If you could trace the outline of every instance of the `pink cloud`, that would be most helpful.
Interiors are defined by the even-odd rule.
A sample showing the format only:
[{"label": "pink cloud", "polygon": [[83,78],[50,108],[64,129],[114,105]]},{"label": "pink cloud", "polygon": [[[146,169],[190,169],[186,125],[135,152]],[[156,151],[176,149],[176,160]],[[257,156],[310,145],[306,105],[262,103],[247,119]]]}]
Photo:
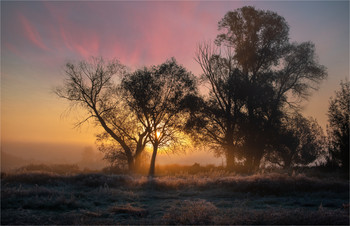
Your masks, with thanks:
[{"label": "pink cloud", "polygon": [[[67,49],[76,53],[80,56],[86,59],[91,56],[95,56],[99,55],[99,45],[100,47],[99,39],[95,33],[86,31],[80,29],[77,33],[71,31],[77,29],[71,26],[73,25],[64,25],[65,21],[62,22],[64,23],[60,24],[59,23],[60,36],[64,44]],[[79,35],[81,35],[84,37],[79,38]]]},{"label": "pink cloud", "polygon": [[54,23],[57,28],[58,32],[51,29],[51,33],[57,33],[57,35],[52,35],[52,38],[56,44],[56,48],[60,50],[64,47],[71,52],[85,59],[91,56],[95,56],[99,55],[100,47],[100,41],[98,36],[93,29],[87,29],[71,21],[67,18],[69,10],[64,7],[56,7],[48,2],[44,2],[44,5],[48,10],[50,14],[54,20]]},{"label": "pink cloud", "polygon": [[20,14],[18,14],[18,16],[22,26],[24,29],[26,37],[35,45],[43,50],[48,50],[48,48],[44,43],[39,33],[35,28],[24,15]]},{"label": "pink cloud", "polygon": [[[85,59],[91,56],[100,56],[119,59],[123,63],[132,66],[137,66],[154,64],[158,64],[163,62],[171,57],[176,57],[180,63],[191,65],[194,57],[196,45],[204,39],[208,39],[208,35],[216,31],[216,26],[217,22],[214,14],[209,11],[203,12],[200,8],[200,2],[153,2],[151,7],[144,3],[132,4],[119,3],[97,4],[96,2],[83,4],[79,10],[90,15],[100,15],[95,21],[89,17],[84,20],[76,20],[72,11],[81,6],[77,3],[61,3],[43,2],[53,21],[50,26],[45,26],[50,33],[50,41],[55,44],[55,48],[61,52],[67,51]],[[115,14],[111,14],[111,4],[115,7],[119,5]],[[125,13],[119,18],[120,13]],[[144,4],[142,8],[139,4]]]},{"label": "pink cloud", "polygon": [[[69,20],[69,10],[66,8],[73,8],[76,6],[67,7],[61,7],[65,4],[58,6],[46,1],[45,5],[55,20],[59,31],[59,37],[66,48],[84,58],[93,55],[103,54],[103,56],[109,56],[119,58],[123,63],[136,65],[155,64],[160,63],[173,56],[188,60],[193,60],[194,50],[197,42],[201,41],[203,33],[200,26],[194,26],[194,21],[199,22],[202,18],[194,16],[200,2],[186,2],[172,3],[156,2],[152,3],[152,7],[132,7],[126,8],[129,12],[125,18],[120,18],[112,16],[106,16],[100,13],[110,10],[105,6],[94,3],[87,3],[83,10],[87,10],[93,15],[101,15],[102,18],[110,21],[123,19],[123,29],[113,24],[110,25],[100,24],[112,29],[102,33],[99,27],[94,29],[87,26],[81,26],[73,21]],[[128,29],[126,34],[124,28]]]},{"label": "pink cloud", "polygon": [[146,64],[158,64],[171,57],[176,57],[180,63],[185,63],[191,66],[197,44],[205,39],[210,38],[207,34],[212,34],[216,32],[216,24],[215,15],[209,12],[204,13],[198,10],[199,2],[179,2],[167,4],[163,2],[158,2],[153,4],[152,10],[148,11],[140,8],[133,18],[137,28],[139,36],[143,37],[139,50],[143,49],[148,57]]}]

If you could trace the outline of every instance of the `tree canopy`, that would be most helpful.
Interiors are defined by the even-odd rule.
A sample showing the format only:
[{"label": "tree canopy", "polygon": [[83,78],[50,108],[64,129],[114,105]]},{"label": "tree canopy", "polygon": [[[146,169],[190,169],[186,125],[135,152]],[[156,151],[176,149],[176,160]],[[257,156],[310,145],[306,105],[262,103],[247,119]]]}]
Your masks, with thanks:
[{"label": "tree canopy", "polygon": [[273,143],[270,147],[271,149],[266,154],[266,160],[272,163],[279,165],[286,169],[294,167],[294,166],[307,165],[314,162],[319,156],[326,154],[326,138],[321,127],[314,118],[306,118],[297,112],[286,118],[284,118]]},{"label": "tree canopy", "polygon": [[290,43],[288,33],[289,27],[284,18],[271,11],[257,10],[253,7],[243,7],[232,12],[228,12],[219,23],[219,29],[220,33],[215,41],[216,47],[206,43],[199,45],[197,52],[196,59],[203,71],[203,80],[209,87],[209,95],[202,102],[204,111],[198,112],[197,123],[197,128],[210,142],[218,145],[226,156],[227,166],[234,165],[235,161],[241,159],[250,171],[259,168],[261,158],[266,154],[267,148],[273,142],[272,138],[281,125],[283,116],[291,111],[297,110],[301,100],[306,99],[312,90],[317,89],[317,85],[327,76],[325,67],[317,63],[314,45],[310,42],[300,43]]},{"label": "tree canopy", "polygon": [[340,82],[340,90],[335,91],[335,97],[331,97],[328,112],[328,120],[329,124],[328,133],[330,145],[330,150],[331,156],[336,163],[339,164],[348,174],[349,168],[349,139],[350,109],[350,81]]},{"label": "tree canopy", "polygon": [[135,114],[144,127],[149,129],[150,132],[148,136],[153,147],[153,151],[151,161],[150,175],[154,174],[155,161],[157,153],[159,147],[165,147],[180,146],[184,142],[183,138],[182,125],[185,119],[184,110],[184,101],[188,95],[196,95],[197,91],[195,77],[182,66],[177,64],[174,58],[160,65],[141,69],[125,77],[122,82],[122,87],[125,92],[124,98],[128,105]]}]

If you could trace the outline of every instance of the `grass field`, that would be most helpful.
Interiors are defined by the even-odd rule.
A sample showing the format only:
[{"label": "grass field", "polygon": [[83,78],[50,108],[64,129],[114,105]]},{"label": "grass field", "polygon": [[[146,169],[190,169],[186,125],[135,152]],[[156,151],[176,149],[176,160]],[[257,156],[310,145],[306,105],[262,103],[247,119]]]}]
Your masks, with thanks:
[{"label": "grass field", "polygon": [[345,180],[328,178],[324,180],[308,177],[302,175],[292,176],[271,173],[266,175],[236,176],[223,172],[212,172],[193,175],[187,174],[182,174],[171,176],[161,176],[151,179],[144,176],[88,174],[62,175],[47,173],[2,174],[1,183],[1,224],[104,224],[250,224],[340,224],[349,225],[349,183]]}]

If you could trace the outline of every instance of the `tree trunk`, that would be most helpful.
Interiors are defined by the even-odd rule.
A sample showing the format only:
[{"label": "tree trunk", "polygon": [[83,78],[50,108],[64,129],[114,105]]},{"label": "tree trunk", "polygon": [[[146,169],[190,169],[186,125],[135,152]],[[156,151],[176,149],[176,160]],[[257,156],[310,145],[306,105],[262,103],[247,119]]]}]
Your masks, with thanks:
[{"label": "tree trunk", "polygon": [[252,165],[251,169],[251,173],[255,173],[259,170],[261,158],[260,156],[254,156]]},{"label": "tree trunk", "polygon": [[290,153],[288,155],[284,156],[283,160],[284,162],[283,169],[288,170],[286,169],[291,169],[292,163],[292,157]]},{"label": "tree trunk", "polygon": [[249,155],[251,156],[246,156],[246,160],[244,165],[247,172],[248,173],[253,173],[257,172],[260,166],[261,157],[257,155]]},{"label": "tree trunk", "polygon": [[253,161],[253,156],[249,156],[251,155],[247,156],[246,155],[246,160],[244,164],[245,172],[250,173],[252,169]]},{"label": "tree trunk", "polygon": [[143,162],[142,163],[143,158],[142,160],[142,154],[144,150],[144,147],[141,145],[137,145],[137,148],[134,155],[134,170],[136,170],[136,171],[140,170]]},{"label": "tree trunk", "polygon": [[284,170],[290,169],[291,167],[291,161],[285,161],[283,167]]},{"label": "tree trunk", "polygon": [[127,158],[128,163],[128,167],[130,171],[133,171],[134,169],[134,158],[132,152],[130,148],[124,141],[121,137],[115,134],[112,129],[109,128],[105,121],[99,114],[96,108],[93,108],[94,111],[101,125],[108,134],[121,145]]},{"label": "tree trunk", "polygon": [[140,154],[139,155],[135,155],[134,160],[134,171],[139,171],[141,169],[142,163],[142,158]]},{"label": "tree trunk", "polygon": [[229,170],[233,170],[235,166],[235,160],[233,150],[233,148],[227,148],[226,151],[225,155],[226,159],[226,168]]},{"label": "tree trunk", "polygon": [[245,147],[246,158],[245,167],[249,174],[250,173],[254,173],[259,170],[261,160],[264,154],[264,149],[265,145],[264,141],[261,136],[260,138],[258,134],[249,134],[246,142]]},{"label": "tree trunk", "polygon": [[153,151],[151,161],[149,173],[150,178],[151,177],[153,177],[155,172],[155,164],[157,152],[158,146],[158,144],[154,144],[153,147]]},{"label": "tree trunk", "polygon": [[137,143],[136,150],[134,156],[134,166],[135,170],[140,170],[142,166],[143,162],[142,154],[145,148],[146,143],[147,139],[145,137],[147,136],[148,132],[148,130],[146,130],[146,131],[140,134],[139,132],[139,137]]},{"label": "tree trunk", "polygon": [[129,172],[134,172],[135,170],[134,158],[127,157],[129,158],[127,159]]}]

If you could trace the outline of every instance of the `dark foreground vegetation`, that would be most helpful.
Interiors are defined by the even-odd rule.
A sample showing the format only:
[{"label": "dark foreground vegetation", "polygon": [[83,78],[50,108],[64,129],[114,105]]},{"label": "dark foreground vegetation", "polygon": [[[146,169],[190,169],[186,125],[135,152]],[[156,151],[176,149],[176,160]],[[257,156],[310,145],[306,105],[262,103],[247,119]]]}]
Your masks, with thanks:
[{"label": "dark foreground vegetation", "polygon": [[191,167],[178,167],[184,173],[175,173],[174,168],[170,167],[168,172],[173,171],[173,175],[169,176],[164,175],[153,178],[137,175],[118,175],[98,173],[84,173],[72,174],[37,171],[7,174],[3,173],[1,179],[1,224],[90,224],[229,224],[309,224],[313,225],[324,224],[349,224],[349,187],[348,180],[337,178],[329,174],[324,175],[312,169],[305,170],[305,174],[300,174],[300,169],[288,174],[284,172],[249,175],[236,175],[218,168],[202,167],[202,172],[198,171],[200,166],[195,165]]}]

